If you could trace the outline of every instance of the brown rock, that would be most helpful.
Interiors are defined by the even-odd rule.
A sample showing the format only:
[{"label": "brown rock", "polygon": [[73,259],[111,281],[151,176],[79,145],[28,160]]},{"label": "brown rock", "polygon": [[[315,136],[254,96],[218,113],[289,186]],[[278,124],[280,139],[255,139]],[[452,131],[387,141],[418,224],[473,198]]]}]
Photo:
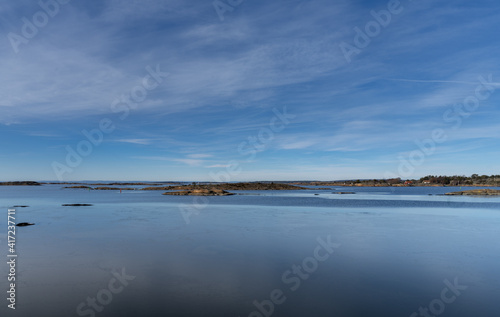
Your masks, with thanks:
[{"label": "brown rock", "polygon": [[227,192],[223,190],[217,189],[197,189],[193,190],[179,191],[171,192],[167,192],[162,195],[172,195],[191,196],[223,196],[234,195],[234,193]]},{"label": "brown rock", "polygon": [[500,190],[488,189],[474,189],[476,190],[471,190],[455,192],[446,193],[445,195],[457,195],[476,196],[500,196]]}]

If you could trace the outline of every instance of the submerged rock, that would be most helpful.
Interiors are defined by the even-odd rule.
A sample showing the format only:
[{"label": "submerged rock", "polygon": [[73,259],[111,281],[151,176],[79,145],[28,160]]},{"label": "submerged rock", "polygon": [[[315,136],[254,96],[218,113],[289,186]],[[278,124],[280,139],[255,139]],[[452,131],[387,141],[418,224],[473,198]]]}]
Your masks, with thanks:
[{"label": "submerged rock", "polygon": [[23,222],[21,223],[16,224],[16,226],[21,227],[34,225],[36,224],[32,223]]}]

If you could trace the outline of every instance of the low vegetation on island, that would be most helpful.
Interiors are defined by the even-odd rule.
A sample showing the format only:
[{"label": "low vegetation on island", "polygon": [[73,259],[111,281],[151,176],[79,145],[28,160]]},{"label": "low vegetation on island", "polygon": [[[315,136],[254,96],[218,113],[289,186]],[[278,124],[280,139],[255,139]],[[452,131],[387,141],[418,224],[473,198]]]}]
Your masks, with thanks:
[{"label": "low vegetation on island", "polygon": [[403,179],[399,178],[385,179],[351,180],[339,181],[320,181],[298,182],[293,182],[290,184],[299,185],[324,186],[342,186],[365,187],[388,187],[392,186],[396,187],[413,186],[500,186],[500,175],[490,175],[492,176],[474,174],[469,177],[465,176],[440,176],[430,175],[417,179]]},{"label": "low vegetation on island", "polygon": [[[226,191],[231,190],[231,191],[248,190],[307,190],[308,188],[283,183],[265,182],[246,182],[242,183],[227,183],[205,184],[201,184],[193,183],[189,185],[165,186],[151,186],[143,188],[140,190],[151,191],[168,191],[163,195],[182,195],[205,196],[223,196],[232,195],[234,194]],[[101,190],[136,190],[136,188],[104,187],[92,187],[85,185],[78,185],[74,186],[68,186],[63,188],[74,189]]]},{"label": "low vegetation on island", "polygon": [[454,192],[447,193],[444,195],[454,195],[473,196],[500,196],[500,190],[488,189],[473,189],[475,190],[470,190]]},{"label": "low vegetation on island", "polygon": [[[469,177],[465,176],[440,176],[430,175],[417,179],[403,179],[399,178],[385,179],[380,179],[332,181],[258,182],[222,183],[194,183],[187,185],[178,185],[178,182],[138,183],[131,182],[117,183],[98,183],[94,184],[82,183],[59,183],[64,185],[72,184],[75,186],[68,186],[63,188],[75,189],[127,191],[131,190],[160,191],[167,191],[164,195],[187,195],[210,196],[223,196],[234,194],[228,191],[294,190],[308,190],[312,189],[321,190],[328,190],[331,188],[317,186],[370,187],[400,187],[423,186],[465,186],[489,187],[496,186],[500,187],[500,175],[482,175],[474,174]],[[475,190],[471,191],[449,193],[446,195],[498,195],[497,191],[493,190]],[[0,182],[0,185],[9,186],[39,186],[47,183],[40,183],[32,181],[17,181],[13,182]],[[140,188],[119,187],[121,185],[141,185],[149,187]],[[346,191],[344,192],[333,192],[336,194],[354,194],[354,192]],[[299,185],[312,186],[316,186],[314,188],[303,187]]]},{"label": "low vegetation on island", "polygon": [[195,190],[208,189],[231,190],[302,190],[310,188],[301,187],[288,184],[269,182],[271,183],[253,182],[247,182],[243,183],[228,183],[206,184],[198,184],[194,183],[190,185],[170,186],[161,188],[168,190]]},{"label": "low vegetation on island", "polygon": [[92,189],[95,190],[136,190],[133,188],[127,188],[111,187],[96,187]]},{"label": "low vegetation on island", "polygon": [[146,188],[143,190],[159,190],[157,189],[173,191],[164,193],[164,195],[181,195],[204,196],[223,196],[234,195],[234,193],[227,192],[227,190],[235,191],[244,190],[298,190],[309,189],[304,187],[300,187],[292,185],[272,182],[270,183],[263,183],[257,182],[255,183],[248,182],[244,183],[229,183],[207,184],[198,184],[194,183],[190,185],[171,186],[158,188]]}]

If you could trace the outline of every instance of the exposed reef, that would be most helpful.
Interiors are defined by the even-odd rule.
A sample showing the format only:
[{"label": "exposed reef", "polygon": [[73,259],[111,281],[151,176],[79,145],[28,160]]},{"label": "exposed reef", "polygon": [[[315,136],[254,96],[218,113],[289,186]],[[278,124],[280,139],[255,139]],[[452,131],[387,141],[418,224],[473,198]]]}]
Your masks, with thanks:
[{"label": "exposed reef", "polygon": [[79,186],[71,186],[65,187],[63,188],[76,189],[91,189],[91,187],[82,185],[77,185]]},{"label": "exposed reef", "polygon": [[0,182],[0,186],[40,186],[41,184],[37,182],[31,181],[15,181],[13,182]]},{"label": "exposed reef", "polygon": [[97,187],[93,188],[89,186],[81,185],[77,186],[73,186],[65,187],[63,188],[74,189],[80,189],[99,190],[136,190],[133,188],[129,188],[111,187],[107,187],[105,186],[101,187]]},{"label": "exposed reef", "polygon": [[446,193],[445,195],[456,195],[475,196],[500,196],[500,190],[490,189],[473,189],[475,190],[471,190],[463,191]]},{"label": "exposed reef", "polygon": [[110,187],[96,187],[92,189],[95,190],[136,190],[133,188],[126,188]]},{"label": "exposed reef", "polygon": [[[173,186],[161,187],[162,190],[197,190],[206,189],[210,190],[214,189],[223,190],[309,190],[309,188],[301,187],[287,184],[279,183],[273,183],[247,182],[245,183],[228,183],[206,184],[195,184],[187,185]],[[142,190],[157,190],[159,189],[153,188],[145,188]]]},{"label": "exposed reef", "polygon": [[171,192],[167,192],[162,195],[171,195],[190,196],[225,196],[234,195],[234,193],[227,192],[223,190],[217,189],[197,189],[193,190],[179,191]]}]

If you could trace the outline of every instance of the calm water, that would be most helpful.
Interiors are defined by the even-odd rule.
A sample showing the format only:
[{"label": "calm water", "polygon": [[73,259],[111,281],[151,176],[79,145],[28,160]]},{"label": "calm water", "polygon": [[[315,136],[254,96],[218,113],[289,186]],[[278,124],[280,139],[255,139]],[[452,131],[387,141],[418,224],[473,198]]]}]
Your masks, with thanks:
[{"label": "calm water", "polygon": [[[58,185],[47,185],[40,187],[0,187],[0,207],[4,212],[0,228],[2,257],[7,259],[6,222],[7,207],[29,204],[29,208],[17,208],[17,222],[35,222],[36,226],[17,228],[17,310],[7,309],[7,299],[0,307],[0,316],[242,316],[412,316],[419,316],[419,307],[426,307],[430,316],[498,316],[500,287],[500,198],[456,197],[438,196],[459,188],[334,188],[330,190],[241,192],[245,195],[199,198],[161,195],[162,191],[93,191],[65,189]],[[8,265],[4,261],[0,268],[2,288],[7,291]],[[61,207],[66,203],[92,203],[93,207]],[[356,191],[355,195],[335,195],[332,191]],[[126,276],[121,283],[112,273]],[[86,300],[98,297],[95,307]]]}]

